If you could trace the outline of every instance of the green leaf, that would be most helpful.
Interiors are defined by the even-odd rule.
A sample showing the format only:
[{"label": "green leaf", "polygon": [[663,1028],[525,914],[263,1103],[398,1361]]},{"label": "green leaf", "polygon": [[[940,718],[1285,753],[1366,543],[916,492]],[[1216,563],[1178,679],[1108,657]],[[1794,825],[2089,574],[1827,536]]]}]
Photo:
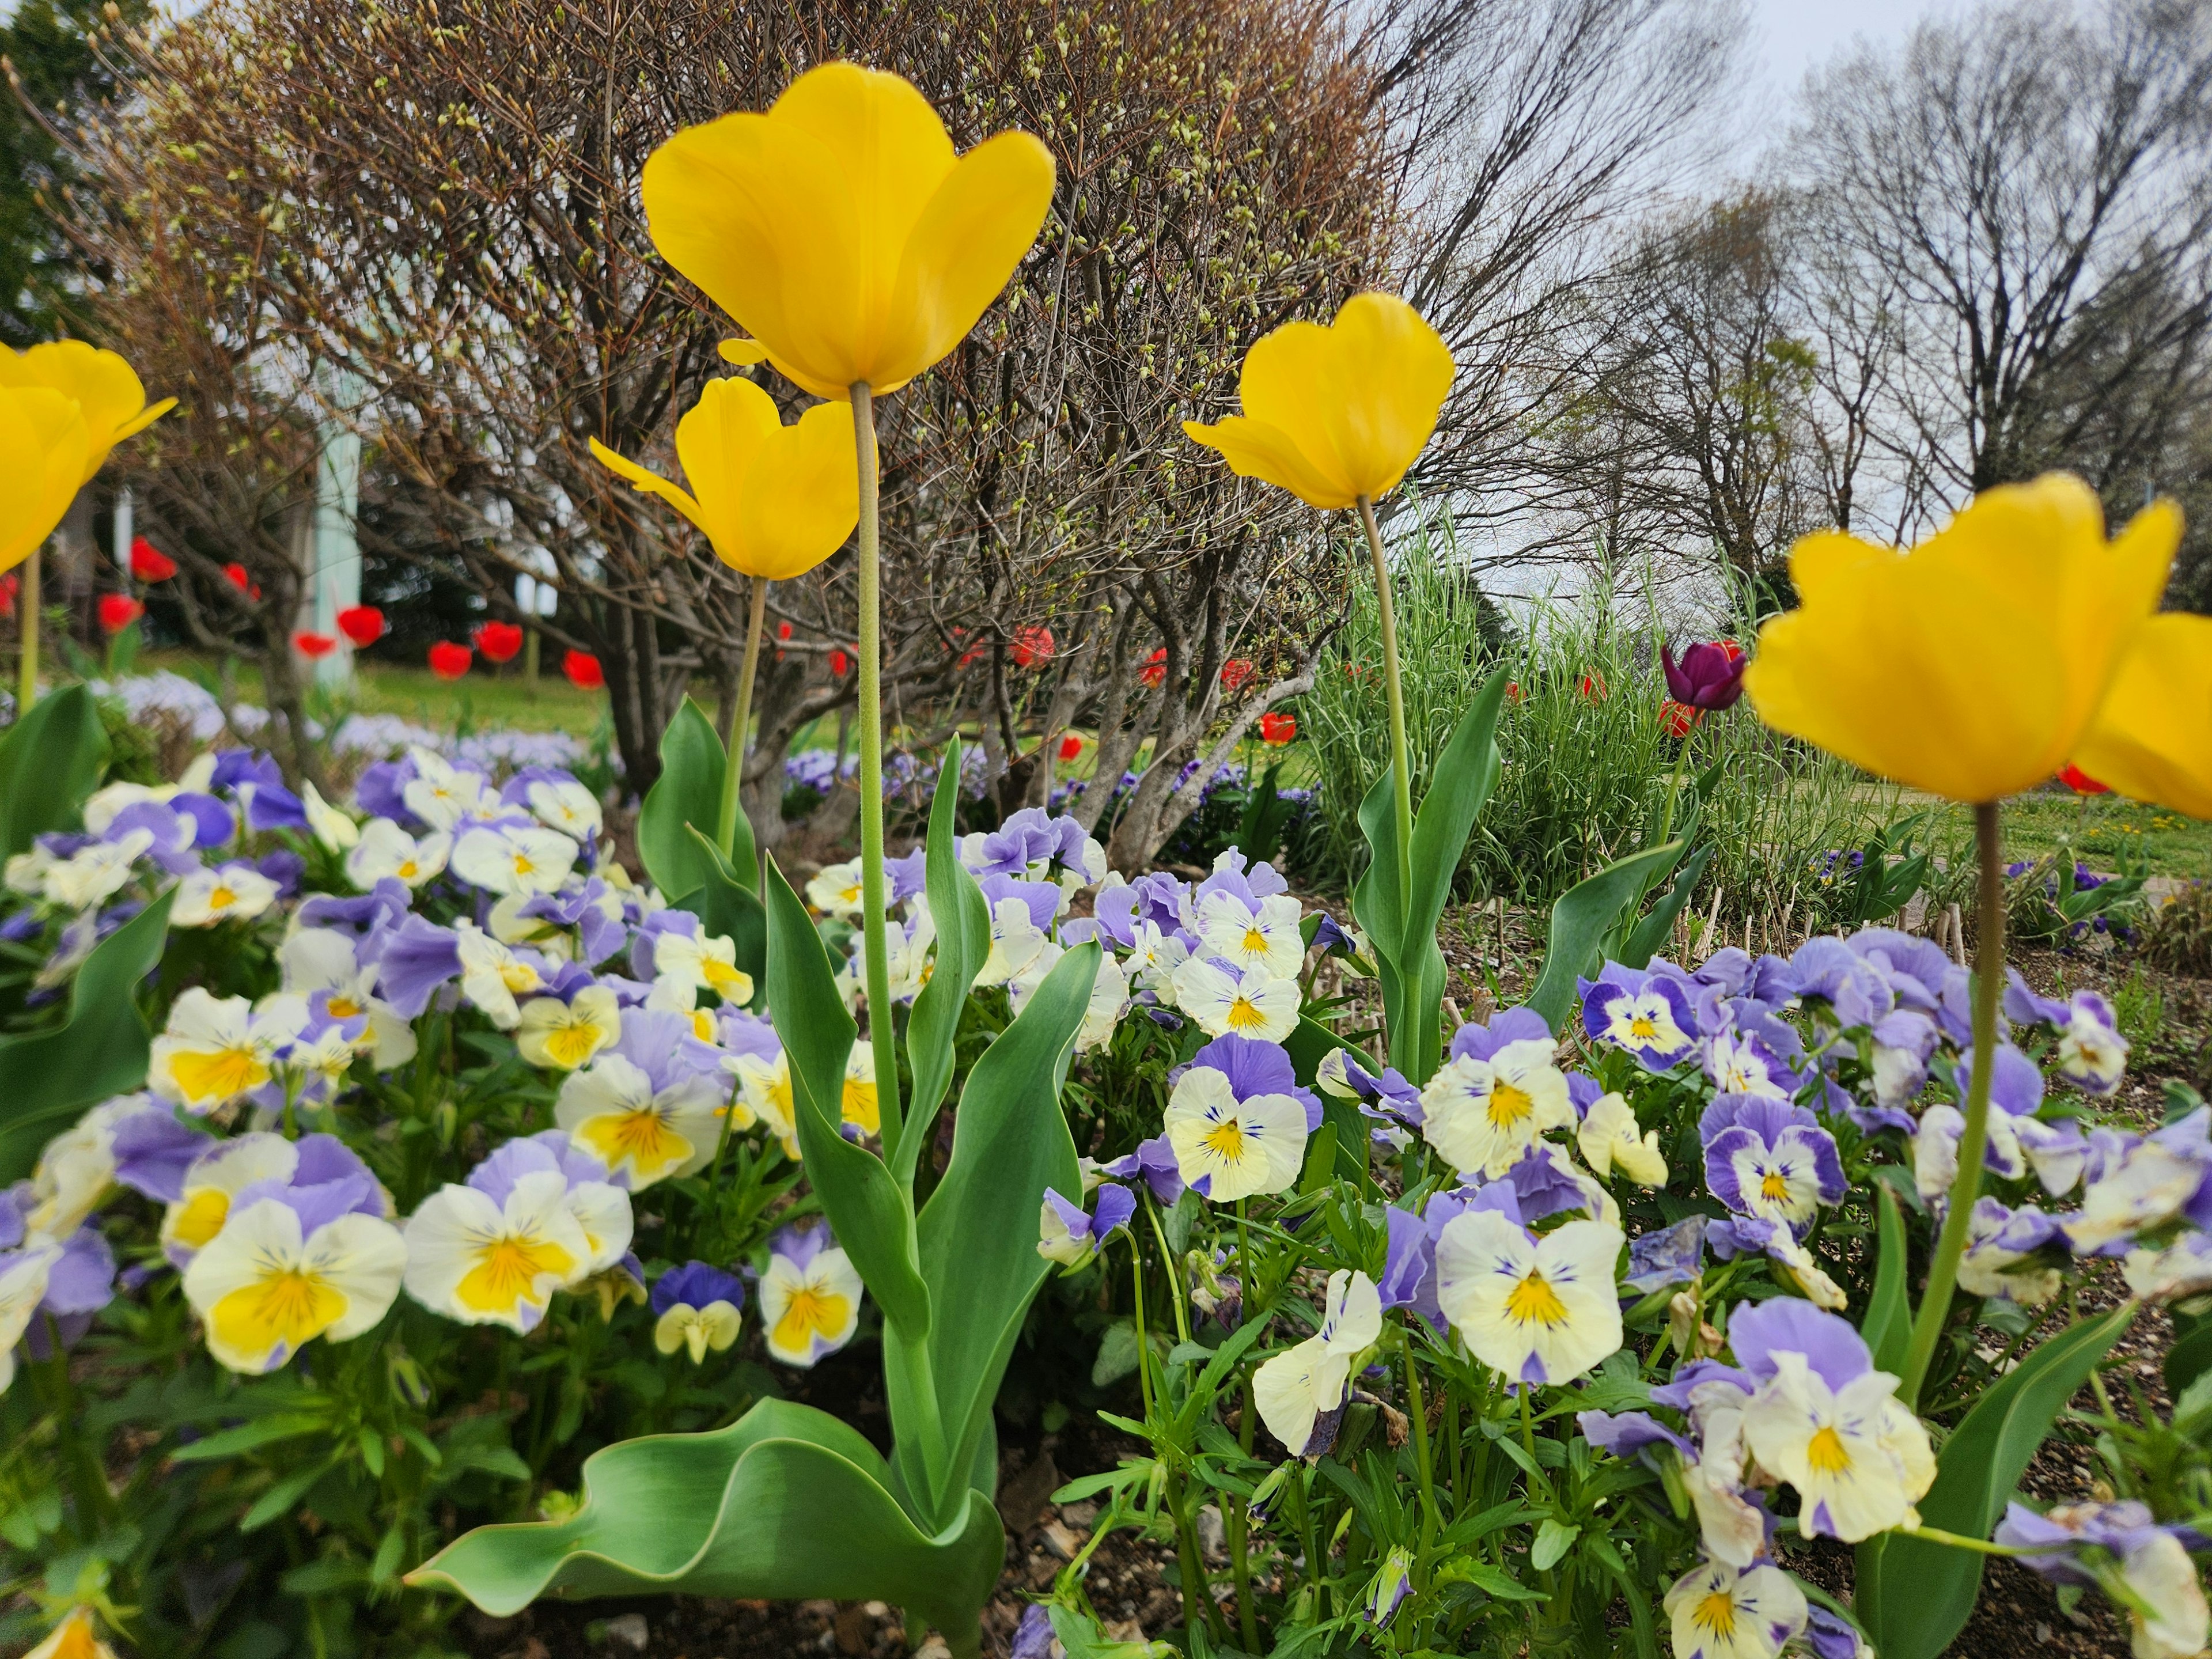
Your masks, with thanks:
[{"label": "green leaf", "polygon": [[[1358,1182],[1370,1198],[1378,1193],[1369,1163],[1370,1136],[1367,1121],[1359,1112],[1356,1103],[1321,1091],[1325,1127],[1333,1127],[1334,1167],[1336,1173]],[[1311,1089],[1319,1066],[1330,1049],[1353,1048],[1332,1030],[1303,1015],[1285,1044],[1300,1085]],[[1371,1060],[1353,1050],[1364,1068],[1371,1067]]]},{"label": "green leaf", "polygon": [[1555,1517],[1547,1517],[1539,1527],[1532,1548],[1529,1565],[1539,1571],[1547,1570],[1561,1559],[1583,1529],[1577,1525],[1564,1523]]},{"label": "green leaf", "polygon": [[29,1175],[46,1139],[86,1109],[112,1096],[135,1090],[145,1081],[150,1042],[149,1029],[134,999],[138,985],[160,961],[173,891],[165,894],[94,948],[81,966],[70,989],[67,1015],[59,1028],[0,1039],[0,1078],[8,1081],[0,1093],[0,1185]]},{"label": "green leaf", "polygon": [[1539,981],[1527,1001],[1557,1033],[1577,995],[1577,980],[1597,968],[1602,940],[1629,907],[1639,903],[1650,882],[1674,865],[1682,854],[1684,845],[1678,840],[1637,853],[1608,866],[1568,890],[1554,903],[1550,921],[1549,946]]},{"label": "green leaf", "polygon": [[[1039,1211],[1048,1186],[1074,1200],[1081,1198],[1081,1168],[1059,1098],[1097,971],[1100,947],[1088,942],[1066,952],[1026,1001],[1020,1014],[978,1059],[961,1092],[949,1167],[918,1218],[920,1259],[932,1314],[928,1348],[951,1471],[969,1468],[1030,1303],[1051,1268],[1036,1249]],[[894,1394],[919,1384],[896,1345],[885,1345],[886,1376]],[[933,1512],[941,1516],[957,1511],[957,1493],[938,1492]]]},{"label": "green leaf", "polygon": [[[757,1000],[765,975],[766,943],[766,912],[748,877],[757,877],[750,857],[737,866],[724,860],[711,838],[695,824],[686,824],[684,832],[691,847],[692,867],[702,873],[702,884],[675,905],[700,917],[705,933],[729,937],[734,945],[734,965],[754,978]],[[750,844],[749,833],[742,833],[739,839]]]},{"label": "green leaf", "polygon": [[704,884],[712,866],[703,861],[684,828],[688,823],[710,837],[716,828],[726,752],[708,716],[695,700],[687,696],[662,735],[659,749],[663,769],[641,805],[636,829],[637,850],[651,880],[672,905]]},{"label": "green leaf", "polygon": [[1633,921],[1616,959],[1629,968],[1644,969],[1666,943],[1678,918],[1714,854],[1715,847],[1710,842],[1699,848],[1676,875],[1668,891],[1655,901],[1650,912],[1639,921]]},{"label": "green leaf", "polygon": [[[931,980],[916,996],[909,1016],[907,1039],[912,1086],[905,1127],[890,1158],[897,1179],[909,1189],[954,1069],[957,1032],[970,988],[990,949],[990,912],[976,883],[958,860],[957,787],[940,787],[934,795],[927,844],[927,886],[932,918],[938,933]],[[955,738],[939,767],[939,780],[959,779],[961,748]]]},{"label": "green leaf", "polygon": [[449,1586],[494,1616],[508,1616],[550,1590],[582,1597],[669,1592],[752,1599],[883,1600],[905,1607],[945,1634],[956,1655],[979,1651],[978,1617],[1003,1568],[1004,1532],[988,1500],[969,1493],[956,1522],[933,1535],[920,1530],[891,1496],[884,1462],[858,1431],[820,1411],[785,1401],[765,1399],[732,1425],[707,1434],[648,1436],[605,1448],[584,1464],[582,1506],[564,1522],[482,1527],[464,1535],[407,1577],[410,1584]]},{"label": "green leaf", "polygon": [[240,1533],[251,1532],[288,1513],[328,1471],[328,1463],[318,1463],[280,1479],[262,1495],[237,1523]]},{"label": "green leaf", "polygon": [[790,1065],[794,1115],[806,1173],[854,1267],[885,1314],[908,1341],[920,1341],[930,1328],[930,1298],[919,1272],[915,1220],[909,1200],[880,1158],[840,1133],[845,1067],[858,1028],[842,1003],[819,933],[781,871],[771,860],[768,884],[768,984],[769,1005]]},{"label": "green leaf", "polygon": [[72,684],[41,700],[0,739],[0,858],[27,851],[36,834],[81,828],[82,802],[98,786],[110,750],[93,693],[83,684]]},{"label": "green leaf", "polygon": [[319,1413],[291,1413],[276,1414],[231,1429],[217,1431],[175,1449],[171,1455],[172,1461],[179,1463],[228,1458],[270,1443],[323,1431],[330,1427],[330,1419]]},{"label": "green leaf", "polygon": [[1908,1241],[1895,1191],[1885,1185],[1880,1188],[1880,1248],[1875,1284],[1860,1333],[1872,1352],[1875,1369],[1895,1374],[1901,1371],[1909,1344],[1912,1318],[1908,1291]]},{"label": "green leaf", "polygon": [[1504,1570],[1465,1554],[1448,1559],[1435,1571],[1436,1583],[1467,1583],[1481,1589],[1495,1598],[1516,1601],[1540,1601],[1549,1599],[1544,1593],[1522,1585]]},{"label": "green leaf", "polygon": [[2163,1372],[2170,1393],[2177,1398],[2209,1370],[2212,1370],[2212,1320],[2201,1317],[2191,1322],[2186,1315],[2175,1316],[2176,1335],[2165,1360]]},{"label": "green leaf", "polygon": [[[1978,1539],[1988,1537],[2052,1422],[2134,1316],[2132,1307],[2123,1307],[2106,1317],[2071,1327],[2030,1351],[2017,1368],[1993,1383],[1942,1446],[1935,1484],[1917,1506],[1924,1526]],[[1898,1534],[1884,1534],[1857,1547],[1854,1610],[1882,1659],[1937,1659],[1972,1614],[1984,1560],[1979,1554]]]}]

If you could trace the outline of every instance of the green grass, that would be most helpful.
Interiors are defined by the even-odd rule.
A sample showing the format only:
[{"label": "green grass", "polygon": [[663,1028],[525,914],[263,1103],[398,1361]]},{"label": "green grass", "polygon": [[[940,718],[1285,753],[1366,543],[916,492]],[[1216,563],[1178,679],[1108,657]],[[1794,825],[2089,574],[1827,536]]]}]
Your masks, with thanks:
[{"label": "green grass", "polygon": [[[465,702],[475,725],[530,730],[561,730],[587,738],[606,713],[606,693],[580,690],[556,672],[542,675],[534,689],[526,683],[520,659],[495,672],[481,665],[459,682],[444,682],[423,668],[363,660],[358,664],[347,703],[360,713],[396,715],[434,728],[451,728]],[[139,672],[166,669],[195,679],[212,675],[216,668],[207,658],[184,650],[146,653],[139,659]],[[253,665],[240,661],[236,667],[235,694],[240,701],[259,704],[266,702],[260,673]]]},{"label": "green grass", "polygon": [[[2192,880],[2212,877],[2212,823],[2111,796],[2076,798],[2069,793],[2034,793],[2008,800],[2000,817],[2008,860],[2031,859],[2054,852],[2061,844],[2070,845],[2077,859],[2100,872],[2118,871],[2124,858],[2142,858],[2150,874]],[[1971,843],[1971,819],[1967,808],[1948,809],[1960,842]],[[1931,799],[1907,796],[1908,805]]]}]

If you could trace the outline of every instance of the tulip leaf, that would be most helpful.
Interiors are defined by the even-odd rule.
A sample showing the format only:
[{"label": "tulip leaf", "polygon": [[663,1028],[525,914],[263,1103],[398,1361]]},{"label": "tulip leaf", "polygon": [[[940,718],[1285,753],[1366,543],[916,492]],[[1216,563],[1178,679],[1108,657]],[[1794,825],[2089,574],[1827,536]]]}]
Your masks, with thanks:
[{"label": "tulip leaf", "polygon": [[[1370,1198],[1378,1195],[1368,1162],[1370,1135],[1369,1122],[1355,1103],[1321,1090],[1325,1127],[1334,1126],[1334,1170],[1344,1177],[1358,1182]],[[1342,1048],[1352,1052],[1364,1068],[1371,1068],[1370,1060],[1329,1028],[1304,1015],[1284,1044],[1291,1061],[1297,1083],[1313,1089],[1319,1065],[1331,1049]]]},{"label": "tulip leaf", "polygon": [[1895,1374],[1901,1372],[1909,1342],[1912,1319],[1908,1285],[1908,1240],[1895,1191],[1884,1183],[1880,1186],[1879,1252],[1875,1283],[1860,1333],[1872,1353],[1875,1368]]},{"label": "tulip leaf", "polygon": [[1626,920],[1626,937],[1614,958],[1626,967],[1644,969],[1665,943],[1716,850],[1712,843],[1703,845],[1676,873],[1669,890],[1653,902],[1650,911],[1639,921],[1631,915]]},{"label": "tulip leaf", "polygon": [[[933,1317],[927,1344],[950,1470],[967,1471],[988,1429],[1000,1383],[1031,1302],[1051,1267],[1037,1252],[1038,1214],[1048,1187],[1079,1200],[1083,1177],[1060,1097],[1099,966],[1099,946],[1088,942],[1066,951],[1027,1000],[1019,1015],[977,1060],[959,1096],[951,1163],[918,1219],[921,1260]],[[900,1349],[887,1343],[884,1365],[894,1395],[916,1385]],[[939,1492],[931,1512],[946,1517],[957,1510],[958,1493]]]},{"label": "tulip leaf", "polygon": [[977,884],[959,860],[956,819],[961,755],[957,738],[940,763],[927,843],[927,884],[931,915],[937,932],[934,962],[929,981],[915,999],[908,1026],[908,1049],[912,1082],[905,1127],[890,1158],[895,1175],[909,1189],[954,1069],[956,1035],[973,981],[988,954],[991,941],[989,908]]},{"label": "tulip leaf", "polygon": [[1551,915],[1548,951],[1535,988],[1526,1000],[1558,1034],[1577,996],[1577,980],[1598,966],[1603,940],[1628,908],[1638,903],[1656,874],[1668,870],[1682,854],[1683,845],[1679,840],[1641,851],[1613,863],[1571,888],[1555,902]]},{"label": "tulip leaf", "polygon": [[[1978,1539],[1988,1537],[2055,1419],[2133,1318],[2133,1308],[2124,1306],[2105,1317],[2069,1328],[2029,1352],[2020,1365],[1992,1384],[1942,1447],[1935,1483],[1917,1506],[1923,1526]],[[1899,1534],[1885,1534],[1858,1546],[1853,1609],[1882,1659],[1937,1659],[1967,1621],[1978,1595],[1984,1560],[1980,1554]]]},{"label": "tulip leaf", "polygon": [[0,1186],[29,1174],[46,1140],[91,1105],[142,1086],[146,1078],[150,1042],[149,1028],[135,1000],[135,991],[160,960],[174,891],[163,895],[94,948],[79,968],[70,993],[67,1015],[59,1027],[0,1038]]},{"label": "tulip leaf", "polygon": [[563,1522],[483,1526],[463,1535],[407,1577],[410,1585],[450,1587],[495,1617],[510,1615],[550,1591],[578,1597],[679,1592],[720,1598],[883,1600],[902,1606],[941,1632],[957,1656],[980,1651],[979,1616],[1003,1568],[1004,1530],[988,1500],[971,1494],[953,1524],[932,1535],[921,1531],[892,1497],[883,1459],[858,1431],[818,1409],[769,1398],[729,1426],[707,1433],[656,1435],[624,1441],[596,1452],[583,1466],[584,1504]]},{"label": "tulip leaf", "polygon": [[36,835],[80,828],[82,803],[99,784],[110,750],[93,692],[81,684],[70,685],[34,704],[0,742],[0,858],[28,851]]},{"label": "tulip leaf", "polygon": [[769,882],[767,979],[769,1005],[789,1064],[794,1117],[806,1173],[857,1272],[904,1340],[919,1342],[930,1329],[930,1300],[918,1269],[914,1215],[908,1198],[880,1158],[840,1133],[845,1071],[857,1029],[840,995],[818,932],[779,868],[771,860]]},{"label": "tulip leaf", "polygon": [[725,754],[710,718],[695,700],[687,696],[662,735],[659,749],[663,769],[641,805],[636,828],[637,849],[650,879],[670,903],[675,904],[706,884],[711,869],[685,832],[687,823],[711,836],[717,825]]},{"label": "tulip leaf", "polygon": [[760,898],[742,878],[748,866],[732,866],[696,824],[685,824],[684,832],[691,842],[695,866],[704,872],[704,882],[675,906],[697,915],[706,933],[727,936],[733,943],[735,965],[755,980],[757,1000],[765,976],[766,944],[766,912]]},{"label": "tulip leaf", "polygon": [[2170,1395],[2178,1399],[2198,1376],[2212,1367],[2212,1316],[2202,1315],[2193,1316],[2177,1311],[2172,1315],[2175,1335],[2161,1368]]}]

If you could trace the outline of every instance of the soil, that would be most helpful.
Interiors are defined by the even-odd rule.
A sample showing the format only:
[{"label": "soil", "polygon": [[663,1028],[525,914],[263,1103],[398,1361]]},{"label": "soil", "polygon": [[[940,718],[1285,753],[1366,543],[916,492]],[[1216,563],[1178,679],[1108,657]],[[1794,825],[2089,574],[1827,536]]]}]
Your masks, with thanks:
[{"label": "soil", "polygon": [[[678,1596],[586,1604],[541,1603],[509,1620],[465,1613],[453,1633],[472,1659],[775,1659],[811,1654],[943,1659],[945,1649],[933,1638],[912,1650],[896,1611],[880,1603],[725,1601]],[[1006,1576],[985,1620],[988,1652],[1005,1654],[1028,1592],[1042,1589],[1088,1536],[1094,1504],[1051,1505],[1048,1494],[1067,1479],[1110,1469],[1133,1443],[1080,1413],[1054,1434],[1005,1424],[1000,1504],[1009,1534]],[[2212,1095],[2212,981],[2148,972],[2129,960],[2041,954],[2016,959],[2031,982],[2044,991],[2097,985],[2111,994],[2132,975],[2137,994],[2159,999],[2157,1029],[2138,1036],[2126,1090],[2107,1109],[2148,1128],[2161,1118],[2163,1080],[2177,1077]],[[2066,1659],[2128,1659],[2126,1621],[2094,1591],[2064,1608],[2050,1584],[2001,1559],[1990,1564],[1974,1617],[1948,1651],[1948,1659],[2017,1659],[2024,1643]],[[1443,933],[1455,1006],[1470,1019],[1491,1012],[1492,976],[1508,1002],[1527,989],[1543,944],[1540,919],[1470,908],[1448,918]],[[1159,1635],[1181,1623],[1180,1599],[1161,1576],[1173,1553],[1135,1541],[1124,1532],[1094,1553],[1086,1588],[1119,1639]],[[807,1378],[801,1397],[843,1416],[879,1442],[888,1430],[873,1349],[854,1348],[826,1362]],[[2165,1316],[2151,1313],[2140,1319],[2117,1346],[2106,1385],[2119,1410],[2131,1412],[2133,1390],[2161,1413],[2169,1404],[2160,1368],[2171,1334]],[[2084,1435],[2062,1427],[2032,1462],[2021,1488],[2045,1504],[2087,1498],[2099,1473]],[[1829,1540],[1789,1550],[1788,1565],[1847,1600],[1852,1575],[1850,1550]],[[2118,1303],[2116,1275],[2084,1291],[2084,1309]],[[2096,1403],[2087,1388],[2073,1404],[2086,1412]],[[1348,921],[1342,906],[1307,899]]]}]

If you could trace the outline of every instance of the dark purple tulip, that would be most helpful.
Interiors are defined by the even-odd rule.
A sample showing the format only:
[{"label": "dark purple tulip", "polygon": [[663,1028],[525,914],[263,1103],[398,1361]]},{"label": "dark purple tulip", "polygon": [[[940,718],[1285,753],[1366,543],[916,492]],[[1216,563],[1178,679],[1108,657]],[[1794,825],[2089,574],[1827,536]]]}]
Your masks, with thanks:
[{"label": "dark purple tulip", "polygon": [[1733,641],[1696,643],[1686,647],[1678,663],[1666,646],[1662,645],[1662,656],[1669,696],[1676,702],[1695,709],[1721,711],[1734,706],[1742,694],[1741,680],[1749,659]]}]

